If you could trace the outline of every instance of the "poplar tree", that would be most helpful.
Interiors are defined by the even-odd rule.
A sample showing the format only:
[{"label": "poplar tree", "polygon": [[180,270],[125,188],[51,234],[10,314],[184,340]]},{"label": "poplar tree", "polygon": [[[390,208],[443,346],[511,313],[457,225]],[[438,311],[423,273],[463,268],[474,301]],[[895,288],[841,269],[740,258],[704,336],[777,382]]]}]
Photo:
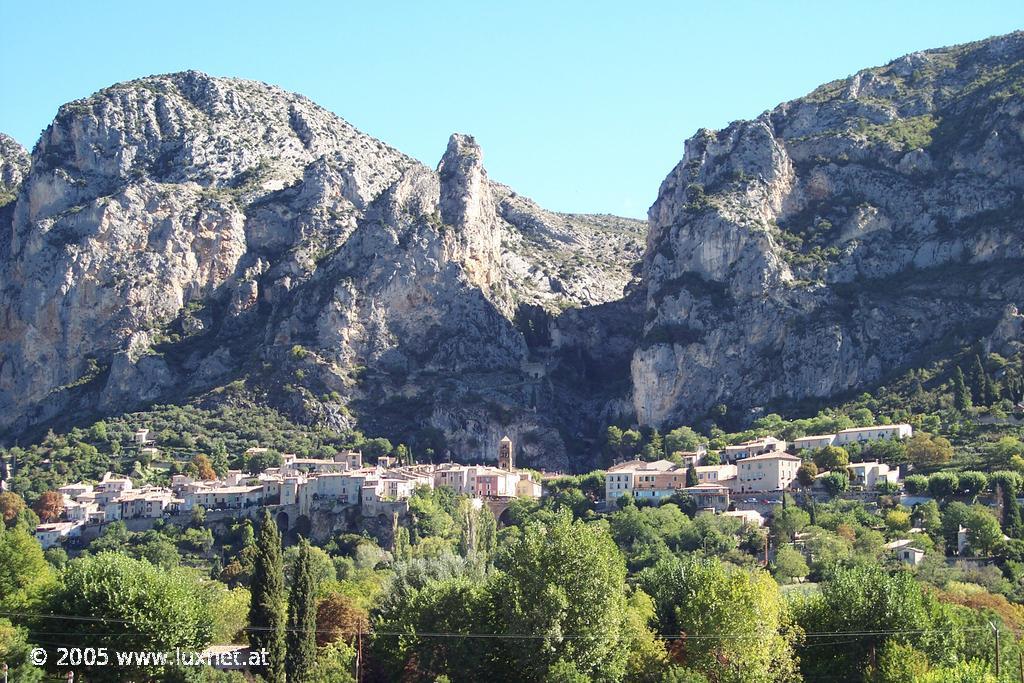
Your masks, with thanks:
[{"label": "poplar tree", "polygon": [[255,651],[266,648],[268,664],[262,674],[264,678],[272,683],[285,683],[285,648],[286,597],[284,585],[284,575],[280,533],[268,509],[264,511],[257,539],[254,558],[249,617],[250,633],[250,643]]},{"label": "poplar tree", "polygon": [[300,545],[298,558],[294,568],[288,608],[288,621],[286,665],[287,679],[289,683],[306,683],[316,663],[317,650],[316,643],[316,597],[317,587],[313,569],[309,542],[303,538]]}]

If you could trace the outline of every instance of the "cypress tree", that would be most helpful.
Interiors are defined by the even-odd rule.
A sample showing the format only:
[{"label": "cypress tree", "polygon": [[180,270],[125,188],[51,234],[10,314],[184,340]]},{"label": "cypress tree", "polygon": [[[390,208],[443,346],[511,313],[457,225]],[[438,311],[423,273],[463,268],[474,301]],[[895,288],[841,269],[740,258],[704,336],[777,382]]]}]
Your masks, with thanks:
[{"label": "cypress tree", "polygon": [[996,403],[1000,400],[1000,394],[996,387],[995,383],[990,376],[986,374],[984,378],[983,389],[985,397],[985,404],[990,406]]},{"label": "cypress tree", "polygon": [[991,488],[997,497],[1001,496],[1002,510],[1002,524],[1004,532],[1012,538],[1020,538],[1024,533],[1024,523],[1021,516],[1020,506],[1017,502],[1018,486],[1019,477],[1013,473],[1003,472],[995,472],[991,478]]},{"label": "cypress tree", "polygon": [[959,365],[954,372],[953,381],[954,404],[957,410],[964,412],[968,411],[973,407],[971,395],[966,386],[964,375]]},{"label": "cypress tree", "polygon": [[280,533],[269,511],[265,509],[256,541],[251,588],[251,598],[249,614],[250,642],[253,649],[258,651],[265,648],[268,654],[268,665],[262,673],[264,678],[272,683],[285,683],[285,632],[286,612],[283,564]]},{"label": "cypress tree", "polygon": [[307,540],[303,539],[300,544],[299,553],[294,569],[288,609],[288,625],[286,667],[288,683],[305,683],[315,665],[317,652],[316,643],[316,580],[313,573],[310,546]]},{"label": "cypress tree", "polygon": [[686,483],[687,487],[697,486],[699,483],[699,478],[695,468],[693,464],[691,463],[687,470],[686,475]]},{"label": "cypress tree", "polygon": [[972,367],[970,375],[972,396],[975,405],[985,405],[987,397],[986,392],[986,383],[987,375],[981,360],[980,355],[976,355]]}]

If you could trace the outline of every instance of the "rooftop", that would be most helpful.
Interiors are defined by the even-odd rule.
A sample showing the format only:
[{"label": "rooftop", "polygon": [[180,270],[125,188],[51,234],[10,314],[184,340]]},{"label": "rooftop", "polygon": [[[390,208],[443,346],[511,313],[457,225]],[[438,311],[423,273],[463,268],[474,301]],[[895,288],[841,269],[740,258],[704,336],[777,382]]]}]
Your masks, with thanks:
[{"label": "rooftop", "polygon": [[750,457],[743,460],[744,463],[753,461],[778,460],[801,461],[800,457],[784,452],[773,452]]}]

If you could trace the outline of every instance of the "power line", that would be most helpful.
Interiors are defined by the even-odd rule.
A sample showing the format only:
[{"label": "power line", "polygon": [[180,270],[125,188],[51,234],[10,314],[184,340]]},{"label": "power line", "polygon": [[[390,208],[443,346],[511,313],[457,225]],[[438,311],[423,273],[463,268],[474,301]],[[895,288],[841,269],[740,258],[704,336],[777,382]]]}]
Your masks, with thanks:
[{"label": "power line", "polygon": [[[284,628],[285,632],[319,633],[349,635],[353,636],[362,633],[371,636],[391,636],[445,638],[466,638],[529,639],[581,639],[592,638],[594,634],[556,634],[473,632],[406,632],[402,631],[329,629],[292,629]],[[991,627],[953,627],[938,629],[907,629],[840,631],[804,632],[801,636],[805,638],[855,637],[860,638],[889,635],[919,635],[929,633],[940,633],[990,631]],[[750,633],[691,634],[654,634],[655,638],[663,640],[735,640],[758,639],[778,632],[770,630],[762,630]],[[137,628],[143,625],[137,620],[130,620],[82,615],[40,614],[5,612],[0,611],[0,615],[97,623],[120,623]],[[49,635],[124,636],[125,632],[107,632],[35,631],[29,627],[30,632]],[[270,627],[244,627],[241,632],[258,632],[274,630]],[[834,643],[820,643],[827,646]],[[139,635],[147,635],[138,630]]]}]

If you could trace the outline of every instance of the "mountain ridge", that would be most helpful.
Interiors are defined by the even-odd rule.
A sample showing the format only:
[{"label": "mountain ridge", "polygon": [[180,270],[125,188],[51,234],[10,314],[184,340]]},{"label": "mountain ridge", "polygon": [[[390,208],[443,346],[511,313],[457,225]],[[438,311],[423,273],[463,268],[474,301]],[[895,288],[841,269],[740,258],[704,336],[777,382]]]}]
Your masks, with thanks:
[{"label": "mountain ridge", "polygon": [[255,82],[185,72],[128,81],[63,106],[25,164],[16,147],[0,145],[0,174],[18,198],[0,208],[0,221],[11,223],[0,242],[0,431],[10,438],[47,425],[164,402],[237,400],[269,404],[298,421],[391,434],[443,457],[488,458],[506,432],[516,439],[523,463],[571,468],[594,456],[593,437],[609,422],[659,427],[698,423],[725,408],[738,425],[764,412],[862,390],[964,344],[989,343],[998,330],[1019,329],[1012,306],[1024,300],[1019,233],[1024,182],[1024,34],[912,54],[839,80],[720,131],[701,130],[686,142],[684,157],[664,180],[644,226],[627,218],[551,212],[489,178],[473,136],[454,133],[436,171],[373,139],[301,96]]},{"label": "mountain ridge", "polygon": [[[470,410],[469,416],[415,415],[433,422],[452,422],[479,451],[501,436],[487,417],[508,402],[490,383],[523,385],[530,356],[514,321],[521,309],[538,315],[619,298],[640,256],[638,221],[551,213],[488,178],[474,138],[454,134],[436,172],[369,137],[308,100],[264,84],[184,72],[123,83],[63,106],[33,151],[33,162],[13,205],[0,274],[0,307],[5,325],[0,337],[0,405],[9,433],[60,418],[71,409],[118,411],[169,398],[181,400],[238,380],[297,418],[348,428],[356,421],[349,406],[426,392],[423,406],[439,404],[433,387],[411,381],[409,375],[443,373],[455,378],[455,392],[492,393],[466,410],[453,395],[454,411]],[[556,454],[566,452],[549,420],[524,418]],[[354,368],[367,368],[372,378],[353,377]],[[518,395],[509,411],[532,400]]]}]

